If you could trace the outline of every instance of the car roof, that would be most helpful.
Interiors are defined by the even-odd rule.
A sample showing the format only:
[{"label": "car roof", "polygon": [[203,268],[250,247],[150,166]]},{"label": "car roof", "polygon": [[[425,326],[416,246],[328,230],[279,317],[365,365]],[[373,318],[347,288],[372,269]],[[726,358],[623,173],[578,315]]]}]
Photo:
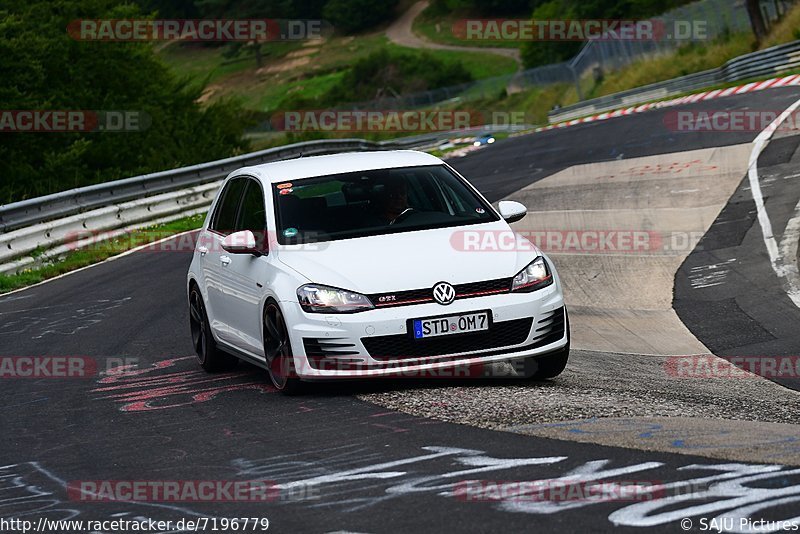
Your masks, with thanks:
[{"label": "car roof", "polygon": [[388,151],[352,152],[328,155],[305,157],[262,164],[243,168],[236,171],[236,175],[243,174],[255,175],[267,183],[275,183],[320,176],[381,169],[431,165],[439,165],[443,163],[439,158],[423,152],[408,150]]}]

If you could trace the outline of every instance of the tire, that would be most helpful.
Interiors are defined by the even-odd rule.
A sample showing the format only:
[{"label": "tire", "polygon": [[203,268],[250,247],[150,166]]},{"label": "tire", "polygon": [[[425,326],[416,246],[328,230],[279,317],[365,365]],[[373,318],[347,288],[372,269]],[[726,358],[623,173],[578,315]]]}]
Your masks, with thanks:
[{"label": "tire", "polygon": [[288,331],[283,315],[277,303],[273,301],[268,301],[265,307],[263,317],[263,341],[268,373],[273,387],[284,395],[296,395],[302,391],[303,384],[296,375]]},{"label": "tire", "polygon": [[530,358],[526,366],[532,373],[530,377],[531,380],[541,380],[554,378],[563,372],[567,364],[569,355],[570,348],[569,343],[566,346],[557,352],[540,357],[534,358]]},{"label": "tire", "polygon": [[238,358],[228,354],[219,349],[213,336],[202,296],[199,289],[196,285],[191,285],[189,300],[190,324],[193,345],[200,364],[207,372],[220,372],[232,370],[238,364]]}]

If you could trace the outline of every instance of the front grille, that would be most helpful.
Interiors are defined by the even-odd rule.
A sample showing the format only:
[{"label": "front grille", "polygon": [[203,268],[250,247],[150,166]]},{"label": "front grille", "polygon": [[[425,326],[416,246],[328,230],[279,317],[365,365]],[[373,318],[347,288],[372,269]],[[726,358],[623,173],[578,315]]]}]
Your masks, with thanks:
[{"label": "front grille", "polygon": [[379,361],[402,359],[431,357],[468,352],[493,349],[521,344],[528,338],[533,322],[533,317],[493,323],[488,331],[438,337],[427,339],[414,339],[408,334],[381,336],[362,338],[361,341],[372,358]]},{"label": "front grille", "polygon": [[[432,293],[432,287],[428,288],[366,295],[377,308],[381,308],[435,302]],[[456,299],[469,298],[493,294],[506,293],[511,290],[512,277],[492,280],[453,285],[456,292]]]}]

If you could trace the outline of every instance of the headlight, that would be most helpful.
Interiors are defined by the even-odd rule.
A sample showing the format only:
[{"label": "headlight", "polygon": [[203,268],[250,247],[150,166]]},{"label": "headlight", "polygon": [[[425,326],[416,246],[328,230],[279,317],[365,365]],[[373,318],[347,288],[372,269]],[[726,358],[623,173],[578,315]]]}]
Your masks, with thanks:
[{"label": "headlight", "polygon": [[297,293],[300,305],[304,311],[314,313],[350,313],[372,309],[374,306],[366,296],[356,293],[344,290],[321,285],[309,284],[298,288]]},{"label": "headlight", "polygon": [[538,257],[513,278],[511,291],[528,292],[534,291],[553,284],[553,278],[543,257]]}]

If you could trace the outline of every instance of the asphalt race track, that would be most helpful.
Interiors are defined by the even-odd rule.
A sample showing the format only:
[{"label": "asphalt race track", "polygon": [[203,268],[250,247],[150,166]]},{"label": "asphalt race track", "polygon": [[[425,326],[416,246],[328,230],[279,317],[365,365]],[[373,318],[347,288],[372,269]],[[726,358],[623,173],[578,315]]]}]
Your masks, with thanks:
[{"label": "asphalt race track", "polygon": [[[796,517],[800,493],[797,426],[797,393],[757,377],[737,384],[703,382],[672,400],[669,391],[681,389],[675,380],[641,391],[624,375],[636,376],[650,362],[676,354],[665,342],[659,354],[611,352],[592,344],[599,327],[587,328],[569,373],[549,383],[483,381],[476,385],[438,381],[387,380],[320,385],[301,398],[275,395],[264,372],[242,363],[233,374],[206,375],[195,362],[188,331],[185,277],[191,254],[191,236],[181,236],[152,251],[136,252],[0,299],[0,356],[85,356],[86,377],[2,379],[0,518],[173,520],[201,518],[267,518],[275,532],[608,531],[699,531],[702,520],[740,518],[782,520]],[[721,356],[796,354],[798,313],[770,266],[755,221],[745,174],[718,214],[706,221],[711,228],[695,246],[674,257],[674,311],[698,344]],[[739,153],[759,132],[683,133],[666,129],[664,118],[673,108],[509,139],[451,162],[494,201],[543,185],[577,166],[729,147],[708,155]],[[555,426],[556,421],[631,414],[642,419],[663,394],[659,415],[676,402],[712,405],[716,397],[728,403],[702,416],[689,411],[683,423],[713,428],[716,419],[748,419],[753,426],[720,429],[726,440],[747,443],[754,433],[781,432],[781,456],[769,448],[682,447],[675,438],[653,446],[582,431],[579,424]],[[95,502],[90,495],[66,490],[81,481],[271,481],[277,490],[268,500],[213,502]],[[776,139],[759,158],[767,207],[778,238],[788,233],[800,190],[795,184],[798,136]],[[500,496],[491,483],[546,481],[550,486],[605,483],[605,498]],[[681,109],[784,109],[800,97],[796,88],[764,91],[691,105]],[[492,402],[468,408],[501,413],[503,403],[528,410],[516,397],[547,396],[547,429],[522,410],[508,412],[503,425],[458,416],[459,404],[475,398]],[[727,262],[727,270],[710,284],[693,284],[697,268]],[[573,277],[584,271],[580,258],[557,259]],[[558,393],[559,381],[569,384],[572,376],[584,377],[584,389]],[[591,395],[617,388],[617,396],[609,404]],[[478,479],[486,490],[479,498],[464,489]],[[604,369],[620,379],[590,382]],[[777,403],[760,412],[758,395]],[[632,497],[620,489],[634,486],[646,497]],[[789,377],[778,382],[797,388]],[[449,398],[447,410],[436,403]],[[587,302],[582,316],[592,317]]]},{"label": "asphalt race track", "polygon": [[[715,354],[728,358],[751,355],[781,357],[797,356],[797,325],[800,321],[800,311],[786,294],[766,258],[767,252],[756,222],[756,210],[747,182],[743,182],[712,226],[711,231],[702,239],[681,269],[676,287],[676,309],[685,323]],[[797,152],[800,135],[775,139],[759,158],[761,181],[774,230],[779,238],[785,234],[788,222],[794,216],[800,193],[791,183],[797,172],[800,156]],[[800,379],[795,375],[785,377],[777,376],[777,382],[800,391]]]}]

